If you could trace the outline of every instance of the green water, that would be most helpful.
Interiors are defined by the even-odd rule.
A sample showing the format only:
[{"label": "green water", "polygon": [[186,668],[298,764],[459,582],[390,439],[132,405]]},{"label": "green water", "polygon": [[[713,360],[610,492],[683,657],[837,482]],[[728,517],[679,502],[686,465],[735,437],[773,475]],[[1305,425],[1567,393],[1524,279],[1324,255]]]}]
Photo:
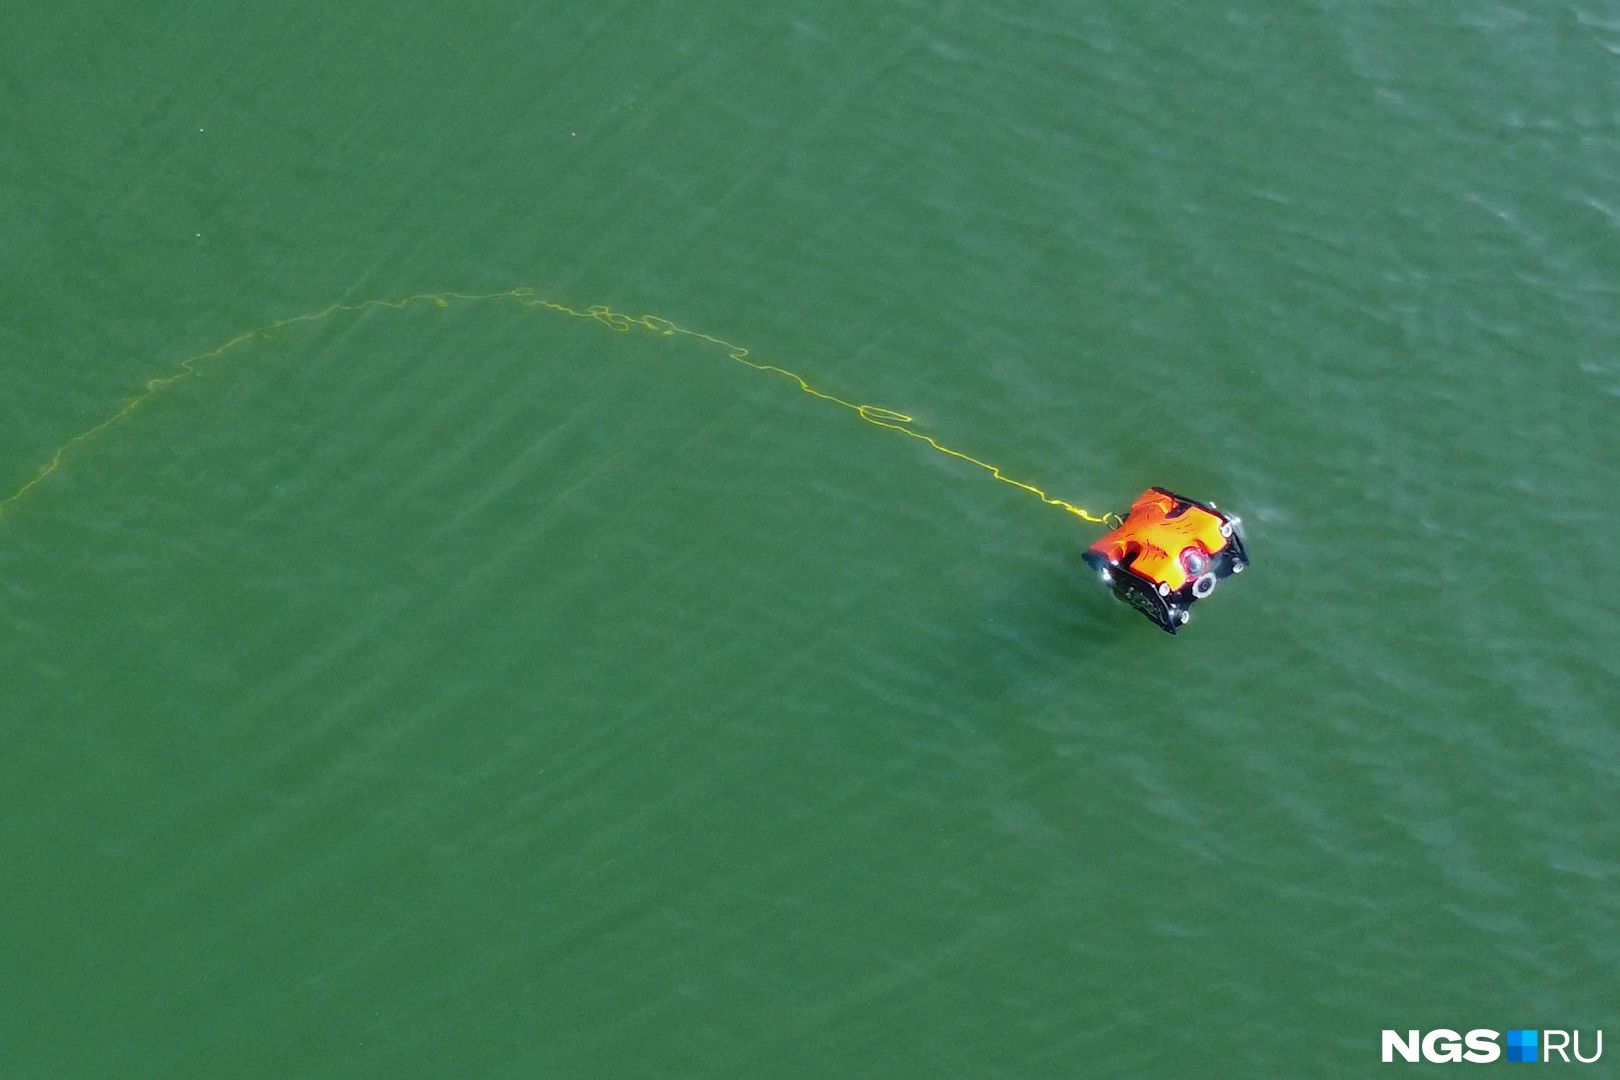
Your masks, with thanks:
[{"label": "green water", "polygon": [[254,327],[347,300],[529,286],[562,302],[658,314],[737,343],[843,397],[905,411],[938,437],[1087,508],[1120,510],[1149,483],[1212,499],[1245,516],[1254,563],[1172,639],[1106,596],[1077,558],[1098,529],[701,345],[494,303],[343,315],[239,346],[84,444],[0,520],[0,1077],[1359,1077],[1377,1073],[1381,1028],[1620,1028],[1620,789],[1619,430],[1620,10],[1608,3],[740,4],[683,5],[23,5],[0,37],[0,477],[7,492],[176,364]]}]

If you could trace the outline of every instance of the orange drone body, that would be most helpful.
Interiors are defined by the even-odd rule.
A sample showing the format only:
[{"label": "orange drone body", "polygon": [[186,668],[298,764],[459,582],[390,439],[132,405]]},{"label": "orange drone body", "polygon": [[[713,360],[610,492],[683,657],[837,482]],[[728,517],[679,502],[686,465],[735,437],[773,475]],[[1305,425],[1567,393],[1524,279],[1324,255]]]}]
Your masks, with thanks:
[{"label": "orange drone body", "polygon": [[1189,619],[1191,604],[1210,595],[1221,580],[1244,569],[1248,562],[1237,518],[1223,514],[1214,506],[1152,487],[1135,500],[1128,515],[1118,527],[1093,543],[1084,556],[1120,599],[1130,604],[1172,635]]}]

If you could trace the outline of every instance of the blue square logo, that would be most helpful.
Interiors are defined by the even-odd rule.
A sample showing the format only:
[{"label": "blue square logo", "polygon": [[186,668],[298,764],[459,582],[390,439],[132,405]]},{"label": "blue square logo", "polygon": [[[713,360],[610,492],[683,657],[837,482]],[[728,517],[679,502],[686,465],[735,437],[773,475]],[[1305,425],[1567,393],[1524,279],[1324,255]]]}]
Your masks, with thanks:
[{"label": "blue square logo", "polygon": [[1505,1060],[1511,1062],[1534,1062],[1538,1060],[1538,1029],[1528,1030],[1506,1030],[1505,1035]]}]

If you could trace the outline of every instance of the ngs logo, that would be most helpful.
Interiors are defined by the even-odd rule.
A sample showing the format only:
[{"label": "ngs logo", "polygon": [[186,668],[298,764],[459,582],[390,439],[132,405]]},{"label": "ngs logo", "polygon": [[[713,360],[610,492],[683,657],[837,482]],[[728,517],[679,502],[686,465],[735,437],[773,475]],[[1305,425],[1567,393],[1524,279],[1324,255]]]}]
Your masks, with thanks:
[{"label": "ngs logo", "polygon": [[[1384,1028],[1382,1032],[1382,1062],[1393,1062],[1395,1053],[1409,1063],[1422,1059],[1435,1063],[1467,1061],[1477,1063],[1493,1062],[1502,1056],[1502,1047],[1495,1042],[1500,1032],[1488,1029],[1473,1029],[1462,1035],[1450,1029],[1436,1029],[1420,1036],[1419,1029],[1409,1029],[1403,1038],[1399,1031]],[[1595,1050],[1590,1058],[1581,1055],[1581,1032],[1553,1029],[1511,1029],[1506,1031],[1506,1060],[1516,1062],[1552,1061],[1555,1053],[1568,1064],[1572,1052],[1577,1063],[1595,1063],[1602,1055],[1602,1030],[1596,1031]]]}]

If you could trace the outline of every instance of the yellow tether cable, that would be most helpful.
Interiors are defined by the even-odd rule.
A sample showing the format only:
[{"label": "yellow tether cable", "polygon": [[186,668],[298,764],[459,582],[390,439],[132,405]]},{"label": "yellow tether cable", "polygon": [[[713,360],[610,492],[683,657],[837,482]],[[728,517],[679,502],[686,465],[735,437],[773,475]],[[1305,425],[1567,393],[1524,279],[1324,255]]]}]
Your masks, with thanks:
[{"label": "yellow tether cable", "polygon": [[416,305],[431,304],[444,309],[454,302],[484,302],[510,299],[526,307],[545,309],[574,317],[594,320],[615,331],[628,332],[638,327],[663,336],[683,336],[721,348],[729,359],[761,372],[773,373],[792,381],[805,393],[851,411],[866,422],[919,440],[938,452],[976,466],[999,481],[1025,491],[1088,522],[1111,525],[1119,522],[1117,514],[1097,515],[1068,501],[1052,497],[1036,486],[1005,475],[999,467],[944,445],[929,435],[911,428],[912,416],[878,406],[854,403],[816,388],[794,371],[752,359],[747,349],[709,334],[691,330],[656,315],[629,316],[598,304],[581,310],[542,297],[531,287],[519,287],[503,292],[476,295],[450,292],[416,294],[397,300],[367,300],[351,304],[335,303],[321,310],[279,320],[240,334],[215,347],[181,361],[173,373],[147,382],[142,391],[99,423],[64,442],[34,475],[0,503],[0,515],[61,468],[68,453],[133,414],[155,396],[177,383],[199,375],[198,365],[219,357],[252,340],[266,338],[296,325],[320,322],[340,314],[361,312],[371,309],[402,310]]}]

